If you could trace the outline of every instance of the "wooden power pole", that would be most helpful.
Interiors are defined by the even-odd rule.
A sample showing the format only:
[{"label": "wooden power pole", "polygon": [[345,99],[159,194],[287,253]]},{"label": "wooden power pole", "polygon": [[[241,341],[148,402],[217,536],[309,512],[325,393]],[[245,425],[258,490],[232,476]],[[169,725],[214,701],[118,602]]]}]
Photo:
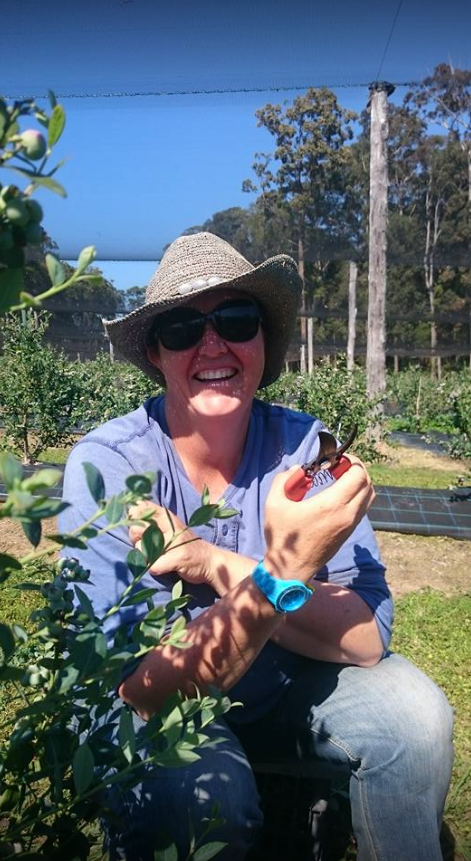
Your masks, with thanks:
[{"label": "wooden power pole", "polygon": [[387,214],[388,170],[387,149],[388,127],[387,98],[394,90],[394,86],[386,82],[375,82],[370,87],[370,98],[369,103],[371,114],[370,147],[370,199],[369,222],[369,262],[368,295],[367,352],[366,362],[368,395],[372,398],[380,396],[386,389],[386,286]]},{"label": "wooden power pole", "polygon": [[348,305],[348,328],[347,351],[347,370],[353,371],[355,364],[356,319],[357,315],[357,306],[356,302],[358,267],[356,261],[349,261]]}]

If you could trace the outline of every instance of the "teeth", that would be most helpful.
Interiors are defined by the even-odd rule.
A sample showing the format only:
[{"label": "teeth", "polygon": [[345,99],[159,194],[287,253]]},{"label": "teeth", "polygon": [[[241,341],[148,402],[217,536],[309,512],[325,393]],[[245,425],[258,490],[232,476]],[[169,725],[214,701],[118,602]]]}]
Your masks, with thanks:
[{"label": "teeth", "polygon": [[196,376],[198,380],[213,380],[226,379],[230,378],[235,375],[234,369],[227,369],[208,370],[199,372]]}]

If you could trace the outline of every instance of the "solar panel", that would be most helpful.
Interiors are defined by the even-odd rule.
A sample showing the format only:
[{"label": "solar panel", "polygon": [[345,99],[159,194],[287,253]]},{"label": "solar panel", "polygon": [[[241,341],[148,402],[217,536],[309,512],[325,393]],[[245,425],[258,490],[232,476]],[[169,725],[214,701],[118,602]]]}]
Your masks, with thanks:
[{"label": "solar panel", "polygon": [[[454,538],[471,540],[471,488],[461,488],[454,490],[433,490],[403,487],[375,486],[376,498],[370,510],[369,515],[373,528],[377,530],[431,536],[449,536]],[[62,482],[44,493],[51,498],[61,498]],[[0,501],[5,499],[7,489],[0,482]],[[25,466],[24,468],[25,477],[34,473],[37,468]]]}]

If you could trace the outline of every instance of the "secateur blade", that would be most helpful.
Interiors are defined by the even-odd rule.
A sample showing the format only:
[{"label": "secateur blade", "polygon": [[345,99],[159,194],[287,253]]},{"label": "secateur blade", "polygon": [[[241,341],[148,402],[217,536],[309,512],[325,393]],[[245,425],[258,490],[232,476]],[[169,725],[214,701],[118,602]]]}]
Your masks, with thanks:
[{"label": "secateur blade", "polygon": [[332,434],[326,431],[320,431],[319,434],[320,447],[317,456],[311,461],[303,464],[302,468],[307,476],[312,477],[316,475],[319,471],[334,468],[339,462],[342,456],[351,445],[356,437],[358,430],[358,425],[355,423],[345,441],[338,447],[336,439]]},{"label": "secateur blade", "polygon": [[337,441],[333,435],[326,431],[319,431],[320,450],[315,459],[300,466],[287,480],[285,484],[285,496],[292,501],[301,501],[312,486],[314,476],[322,470],[333,470],[337,468],[337,472],[333,477],[338,478],[341,471],[345,471],[350,465],[348,458],[343,458],[344,453],[355,439],[358,429],[356,423],[343,444],[337,447]]}]

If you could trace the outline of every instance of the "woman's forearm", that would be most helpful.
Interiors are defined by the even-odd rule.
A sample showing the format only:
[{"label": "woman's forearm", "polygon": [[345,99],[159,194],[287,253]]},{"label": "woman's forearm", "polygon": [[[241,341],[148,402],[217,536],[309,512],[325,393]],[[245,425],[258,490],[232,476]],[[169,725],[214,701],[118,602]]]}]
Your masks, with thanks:
[{"label": "woman's forearm", "polygon": [[[365,601],[352,590],[327,583],[313,581],[314,591],[312,599],[298,611],[283,616],[282,621],[271,638],[286,649],[314,659],[368,666],[377,663],[384,651],[374,617]],[[250,574],[257,561],[214,546],[211,584],[217,593],[221,596]],[[286,572],[287,577],[291,576],[290,572]]]},{"label": "woman's forearm", "polygon": [[169,646],[157,647],[147,655],[132,675],[121,684],[119,691],[121,697],[135,708],[143,718],[147,719],[160,708],[169,695],[179,690],[189,695],[194,694],[194,686],[204,693],[211,685],[227,692],[244,674],[281,622],[281,618],[250,577],[239,582],[216,603],[190,623],[187,627],[184,639],[190,646],[184,650]]}]

